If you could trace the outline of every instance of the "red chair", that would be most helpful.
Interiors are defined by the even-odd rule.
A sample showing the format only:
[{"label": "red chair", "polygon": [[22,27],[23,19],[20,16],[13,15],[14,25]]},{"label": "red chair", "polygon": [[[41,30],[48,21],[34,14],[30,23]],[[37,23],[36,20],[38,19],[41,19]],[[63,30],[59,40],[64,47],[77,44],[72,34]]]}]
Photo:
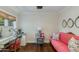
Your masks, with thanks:
[{"label": "red chair", "polygon": [[41,33],[40,36],[42,39],[45,39],[44,33]]},{"label": "red chair", "polygon": [[11,47],[9,47],[11,51],[15,51],[20,48],[20,39],[18,38],[9,46]]}]

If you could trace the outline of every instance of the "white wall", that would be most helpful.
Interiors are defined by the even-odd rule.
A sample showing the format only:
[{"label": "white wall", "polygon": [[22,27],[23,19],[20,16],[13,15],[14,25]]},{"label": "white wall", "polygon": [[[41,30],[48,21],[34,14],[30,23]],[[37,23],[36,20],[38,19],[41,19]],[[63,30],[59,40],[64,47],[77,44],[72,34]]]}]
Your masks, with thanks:
[{"label": "white wall", "polygon": [[79,28],[77,28],[74,26],[71,28],[68,27],[68,26],[65,28],[62,27],[62,20],[65,19],[66,19],[67,22],[68,18],[72,18],[73,20],[74,21],[77,16],[78,18],[79,14],[79,7],[73,6],[75,7],[67,7],[62,10],[59,15],[59,22],[58,20],[59,24],[59,31],[62,32],[73,32],[75,34],[79,35]]},{"label": "white wall", "polygon": [[58,31],[57,28],[58,28],[57,25],[57,14],[52,12],[27,12],[29,13],[24,13],[20,15],[19,22],[19,27],[23,29],[22,30],[27,34],[27,40],[25,40],[29,43],[33,43],[36,42],[35,37],[34,36],[37,30],[38,25],[39,26],[42,27],[44,34],[45,32],[45,38],[46,36],[45,42],[49,42],[48,38],[49,40],[49,35],[53,32],[57,32]]}]

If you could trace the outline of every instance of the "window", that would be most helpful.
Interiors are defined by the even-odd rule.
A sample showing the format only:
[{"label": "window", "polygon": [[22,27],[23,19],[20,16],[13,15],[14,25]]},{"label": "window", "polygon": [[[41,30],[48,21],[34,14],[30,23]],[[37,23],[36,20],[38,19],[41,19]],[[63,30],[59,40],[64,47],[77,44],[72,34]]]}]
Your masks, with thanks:
[{"label": "window", "polygon": [[0,17],[0,26],[4,26],[4,18]]}]

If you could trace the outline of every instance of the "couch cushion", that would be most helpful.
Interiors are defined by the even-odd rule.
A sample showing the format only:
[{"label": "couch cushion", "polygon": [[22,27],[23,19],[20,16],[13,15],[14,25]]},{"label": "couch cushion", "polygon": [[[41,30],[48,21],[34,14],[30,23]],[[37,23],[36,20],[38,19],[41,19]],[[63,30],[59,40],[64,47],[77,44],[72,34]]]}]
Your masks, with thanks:
[{"label": "couch cushion", "polygon": [[68,44],[68,42],[71,38],[72,37],[74,36],[72,34],[64,33],[60,33],[60,40],[66,44]]},{"label": "couch cushion", "polygon": [[68,47],[71,52],[79,52],[79,40],[78,40],[73,37],[69,40],[68,45]]},{"label": "couch cushion", "polygon": [[52,39],[59,39],[59,33],[52,33]]},{"label": "couch cushion", "polygon": [[75,35],[73,37],[77,40],[79,40],[79,36]]},{"label": "couch cushion", "polygon": [[68,46],[59,40],[51,40],[51,42],[55,49],[60,52],[68,52],[69,51]]}]

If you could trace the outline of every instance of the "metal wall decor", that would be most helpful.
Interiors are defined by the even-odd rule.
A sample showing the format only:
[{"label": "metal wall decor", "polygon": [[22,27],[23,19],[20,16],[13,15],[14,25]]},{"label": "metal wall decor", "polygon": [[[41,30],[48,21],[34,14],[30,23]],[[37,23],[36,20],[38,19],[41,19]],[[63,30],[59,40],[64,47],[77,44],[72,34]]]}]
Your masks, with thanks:
[{"label": "metal wall decor", "polygon": [[73,22],[72,18],[69,18],[67,22],[68,23],[68,27],[71,28],[74,26],[74,20]]},{"label": "metal wall decor", "polygon": [[67,25],[67,23],[65,19],[62,21],[62,26],[64,29]]},{"label": "metal wall decor", "polygon": [[75,20],[75,25],[78,29],[79,27],[79,15]]}]

